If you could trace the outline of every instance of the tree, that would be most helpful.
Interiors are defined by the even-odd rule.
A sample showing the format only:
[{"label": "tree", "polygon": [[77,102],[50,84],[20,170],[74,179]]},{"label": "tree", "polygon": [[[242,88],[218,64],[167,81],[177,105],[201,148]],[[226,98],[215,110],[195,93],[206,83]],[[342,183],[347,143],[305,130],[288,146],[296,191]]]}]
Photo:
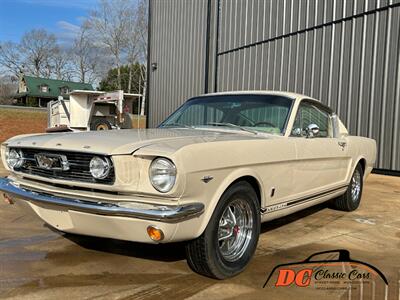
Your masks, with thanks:
[{"label": "tree", "polygon": [[[132,29],[130,33],[127,38],[127,60],[129,67],[128,92],[130,92],[132,88],[133,80],[140,80],[137,84],[141,89],[137,92],[143,95],[142,100],[141,111],[141,115],[144,115],[146,86],[147,76],[147,72],[146,63],[147,59],[148,15],[148,0],[138,0],[138,4],[135,10],[135,14],[131,21],[130,28]],[[135,79],[133,75],[133,71],[134,65],[138,62],[143,65],[140,69],[140,76]]]},{"label": "tree", "polygon": [[[133,66],[137,62],[145,65],[147,57],[147,0],[139,0],[135,12],[134,18],[132,18],[130,26],[131,30],[127,37],[127,61],[129,66]],[[129,81],[128,90],[130,92],[133,78],[132,71],[130,67],[130,74]],[[139,80],[144,82],[143,73]],[[142,70],[145,74],[146,68],[142,68]]]},{"label": "tree", "polygon": [[55,36],[42,29],[38,30],[34,29],[24,34],[19,44],[10,42],[2,43],[0,46],[0,65],[4,67],[8,72],[17,76],[21,73],[32,74],[36,76],[42,76],[48,78],[54,77],[57,79],[67,79],[71,78],[70,58],[67,49],[59,47]]},{"label": "tree", "polygon": [[71,60],[70,55],[71,57],[70,52],[68,48],[65,48],[57,47],[52,57],[50,57],[50,73],[48,77],[54,76],[56,78],[54,79],[63,80],[70,80],[72,77],[72,71],[70,61]]},{"label": "tree", "polygon": [[0,66],[1,66],[7,71],[12,74],[18,77],[20,73],[23,72],[23,66],[21,54],[20,54],[18,45],[14,43],[10,42],[3,42],[5,43],[0,43]]},{"label": "tree", "polygon": [[25,66],[28,70],[28,71],[36,76],[42,76],[49,77],[51,73],[51,59],[57,51],[57,47],[56,38],[54,34],[49,33],[43,29],[33,29],[23,35],[20,45],[19,50],[24,56],[25,62]]},{"label": "tree", "polygon": [[[17,76],[22,73],[36,76],[93,83],[98,82],[99,78],[106,78],[110,68],[115,67],[116,75],[113,89],[123,89],[127,92],[133,92],[145,94],[147,72],[146,68],[147,50],[147,0],[99,0],[98,4],[81,26],[75,37],[73,44],[66,46],[58,43],[55,35],[50,33],[43,29],[34,29],[24,34],[20,43],[0,43],[0,67],[9,73]],[[121,72],[121,67],[127,65],[127,73]],[[143,97],[142,101],[144,106],[145,98]],[[142,67],[137,67],[138,63]]]},{"label": "tree", "polygon": [[1,76],[0,79],[0,104],[11,104],[12,102],[13,97],[17,90],[17,80],[18,79],[13,76]]},{"label": "tree", "polygon": [[97,67],[100,61],[99,51],[95,47],[89,37],[89,35],[87,23],[85,23],[81,26],[77,35],[74,40],[73,47],[71,51],[72,55],[71,60],[75,70],[75,73],[79,79],[80,82],[84,83],[86,82],[93,83],[97,77]]},{"label": "tree", "polygon": [[[140,80],[142,70],[144,66],[138,63],[130,65],[126,65],[120,66],[120,70],[121,88],[119,87],[118,80],[118,68],[114,68],[109,70],[106,77],[101,80],[99,84],[99,90],[106,91],[111,91],[121,89],[125,91],[123,92],[128,92],[129,81],[129,77],[132,76],[133,80],[132,81],[131,93],[140,93],[143,89],[143,81]],[[132,71],[130,76],[130,70]]]},{"label": "tree", "polygon": [[[132,89],[133,73],[133,67],[134,65],[138,60],[140,54],[139,52],[140,50],[137,43],[138,38],[138,34],[137,30],[133,30],[132,34],[128,36],[127,43],[127,59],[129,70],[129,75],[127,92],[130,93]],[[133,24],[132,23],[134,29],[136,29]]]},{"label": "tree", "polygon": [[100,47],[104,47],[113,56],[115,65],[117,70],[117,79],[118,89],[121,89],[122,84],[121,79],[121,69],[123,54],[126,49],[128,37],[131,32],[131,25],[134,18],[135,11],[132,0],[101,0],[97,8],[92,11],[87,21],[88,27],[94,40]]},{"label": "tree", "polygon": [[143,84],[143,89],[141,93],[143,94],[140,114],[143,115],[145,114],[146,95],[147,85],[147,63],[148,52],[147,54],[148,46],[148,0],[139,0],[136,17],[136,29],[138,38],[139,56],[138,60],[144,66],[141,70],[141,75],[140,79]]},{"label": "tree", "polygon": [[135,24],[138,48],[139,48],[139,61],[143,63],[147,61],[148,33],[148,0],[138,0],[138,6],[136,12],[136,20]]}]

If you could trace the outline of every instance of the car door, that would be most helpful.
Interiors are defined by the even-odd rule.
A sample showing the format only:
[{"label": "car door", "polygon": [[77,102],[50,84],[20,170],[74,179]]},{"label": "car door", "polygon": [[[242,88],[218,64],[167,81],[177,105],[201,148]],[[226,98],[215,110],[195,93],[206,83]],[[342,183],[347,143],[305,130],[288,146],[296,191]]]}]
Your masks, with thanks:
[{"label": "car door", "polygon": [[[266,138],[258,140],[259,156],[257,154],[258,164],[253,166],[262,181],[266,201],[265,206],[271,211],[279,209],[278,203],[287,201],[291,199],[292,191],[293,174],[292,167],[296,157],[296,147],[293,139],[281,138]],[[235,123],[244,126],[249,126],[250,129],[257,128],[257,124],[264,125],[263,132],[272,134],[278,137],[285,132],[287,120],[291,108],[277,105],[260,108],[256,107],[244,109],[237,113],[238,118]]]},{"label": "car door", "polygon": [[294,181],[295,185],[294,189],[295,195],[300,196],[333,190],[345,185],[346,176],[350,162],[350,158],[348,154],[345,138],[339,137],[335,126],[334,115],[329,109],[315,101],[309,100],[301,100],[298,110],[295,121],[292,127],[291,137],[295,138],[296,152],[296,161],[294,165]]}]

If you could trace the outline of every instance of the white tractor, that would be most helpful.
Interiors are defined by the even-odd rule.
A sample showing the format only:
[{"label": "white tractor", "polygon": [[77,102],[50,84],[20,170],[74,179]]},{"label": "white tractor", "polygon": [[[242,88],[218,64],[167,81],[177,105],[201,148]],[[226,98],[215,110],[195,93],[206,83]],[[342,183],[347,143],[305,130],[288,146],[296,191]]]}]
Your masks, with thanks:
[{"label": "white tractor", "polygon": [[125,93],[121,90],[110,92],[97,91],[75,90],[70,92],[68,100],[61,97],[57,100],[48,102],[48,125],[47,132],[101,130],[136,128],[145,128],[146,118],[138,114],[134,114],[134,104],[136,103],[137,111],[140,112],[140,102],[142,95]]}]

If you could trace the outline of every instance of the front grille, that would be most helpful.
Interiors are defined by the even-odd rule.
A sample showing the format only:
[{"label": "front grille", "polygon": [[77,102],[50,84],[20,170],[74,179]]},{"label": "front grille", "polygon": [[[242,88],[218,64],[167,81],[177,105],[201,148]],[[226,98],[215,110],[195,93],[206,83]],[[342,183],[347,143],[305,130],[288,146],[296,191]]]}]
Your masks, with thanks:
[{"label": "front grille", "polygon": [[[15,171],[48,178],[64,180],[70,180],[84,182],[106,184],[113,184],[115,179],[114,167],[112,166],[110,171],[107,177],[103,179],[96,179],[91,175],[89,166],[91,159],[95,156],[103,156],[95,154],[65,151],[60,151],[24,148],[20,148],[24,159],[24,162],[21,167],[15,170]],[[69,170],[49,170],[41,168],[38,165],[35,158],[35,155],[40,153],[45,154],[57,154],[66,156],[69,164]],[[112,164],[112,160],[110,158],[111,164]]]}]

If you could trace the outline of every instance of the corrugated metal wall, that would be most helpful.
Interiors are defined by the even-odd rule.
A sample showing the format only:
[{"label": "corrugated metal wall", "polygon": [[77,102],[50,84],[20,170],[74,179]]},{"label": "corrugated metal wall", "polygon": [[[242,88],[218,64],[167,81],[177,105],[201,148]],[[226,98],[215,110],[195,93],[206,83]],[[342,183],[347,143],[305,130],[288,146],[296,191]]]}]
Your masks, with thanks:
[{"label": "corrugated metal wall", "polygon": [[[208,89],[212,91],[273,89],[298,92],[319,99],[333,108],[347,126],[351,134],[371,137],[377,140],[379,153],[377,168],[400,170],[400,0],[375,1],[371,0],[346,1],[338,0],[327,1],[319,0],[211,0]],[[150,80],[150,125],[156,125],[189,96],[204,93],[207,14],[207,1],[152,0],[152,38],[151,61],[157,57],[159,63],[176,64],[169,70],[151,72]],[[167,29],[157,24],[162,18],[175,19],[177,13],[184,28],[171,26]],[[193,47],[203,47],[201,54],[196,58],[197,66],[188,70],[184,64],[193,54]],[[194,84],[188,76],[195,73],[197,87],[190,87],[185,84],[174,90],[183,77],[187,84]],[[175,47],[185,43],[183,52],[187,51],[186,55],[171,55],[171,48]],[[187,33],[194,35],[194,40],[184,39]],[[194,25],[194,16],[202,20]],[[175,36],[175,41],[169,40],[168,36]],[[174,12],[166,16],[168,9]],[[168,79],[172,81],[163,84]]]},{"label": "corrugated metal wall", "polygon": [[207,0],[152,0],[150,6],[151,11],[150,54],[150,63],[157,63],[157,69],[150,72],[149,99],[149,123],[151,127],[156,126],[178,107],[186,99],[204,92],[204,76],[206,49]]}]

